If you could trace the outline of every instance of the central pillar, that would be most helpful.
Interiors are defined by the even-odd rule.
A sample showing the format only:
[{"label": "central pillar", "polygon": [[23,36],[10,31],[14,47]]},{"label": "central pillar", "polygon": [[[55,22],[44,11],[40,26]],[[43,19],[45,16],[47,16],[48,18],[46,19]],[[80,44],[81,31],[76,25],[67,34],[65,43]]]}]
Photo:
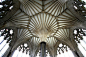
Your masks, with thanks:
[{"label": "central pillar", "polygon": [[42,57],[46,57],[46,43],[45,42],[41,42],[40,47],[41,45],[41,52],[40,56]]}]

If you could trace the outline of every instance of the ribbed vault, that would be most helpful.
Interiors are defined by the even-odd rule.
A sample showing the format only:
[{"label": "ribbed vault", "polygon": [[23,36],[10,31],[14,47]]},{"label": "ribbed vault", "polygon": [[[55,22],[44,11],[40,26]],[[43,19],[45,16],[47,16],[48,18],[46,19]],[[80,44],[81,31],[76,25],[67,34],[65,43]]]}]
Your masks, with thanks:
[{"label": "ribbed vault", "polygon": [[[29,48],[31,49],[31,53],[35,54],[36,51],[36,54],[39,50],[40,49],[36,47],[39,47],[40,43],[44,41],[45,43],[46,41],[47,48],[48,48],[50,49],[46,49],[50,52],[51,55],[52,53],[56,55],[56,50],[58,46],[61,42],[68,46],[73,50],[75,50],[73,45],[71,41],[71,33],[72,27],[76,26],[77,23],[81,21],[81,20],[78,19],[77,15],[73,14],[75,13],[70,10],[68,5],[69,1],[70,0],[19,0],[20,4],[20,6],[18,10],[16,11],[14,15],[10,17],[8,21],[8,22],[4,25],[8,27],[11,26],[17,28],[16,31],[16,35],[17,41],[15,43],[15,45],[14,45],[12,50],[14,51],[18,46],[26,42],[28,43],[32,43],[30,44],[26,44],[30,46]],[[55,56],[53,55],[52,55],[53,57]],[[54,48],[56,49],[53,49]]]},{"label": "ribbed vault", "polygon": [[[20,40],[24,39],[24,40],[35,37],[39,38],[40,42],[44,41],[47,42],[47,45],[53,46],[57,43],[57,39],[63,39],[61,40],[66,39],[70,38],[69,37],[69,28],[72,27],[77,19],[70,11],[70,10],[67,9],[67,4],[66,6],[67,1],[66,0],[62,2],[61,0],[56,1],[58,0],[53,1],[51,0],[44,1],[36,0],[37,1],[33,0],[25,0],[27,1],[20,0],[21,4],[20,6],[20,10],[19,10],[15,13],[11,19],[11,22],[15,24],[16,27],[22,27],[26,29],[18,29],[18,36],[19,36],[21,37],[17,37],[20,38],[16,41],[21,42],[23,42]],[[21,34],[22,36],[20,36]],[[32,35],[29,35],[30,34]]]}]

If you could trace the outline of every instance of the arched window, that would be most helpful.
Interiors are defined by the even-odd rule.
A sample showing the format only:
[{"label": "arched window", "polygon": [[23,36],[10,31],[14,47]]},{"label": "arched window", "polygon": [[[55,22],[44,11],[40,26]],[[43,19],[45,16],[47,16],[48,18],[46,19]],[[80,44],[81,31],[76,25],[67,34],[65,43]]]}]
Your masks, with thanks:
[{"label": "arched window", "polygon": [[36,57],[40,57],[40,50],[39,50],[36,56]]},{"label": "arched window", "polygon": [[46,50],[46,57],[50,57],[50,52],[49,54],[48,50]]},{"label": "arched window", "polygon": [[[50,55],[47,49],[46,51],[46,57],[50,57]],[[40,53],[41,53],[39,49],[39,52],[38,52],[36,57],[40,57]]]},{"label": "arched window", "polygon": [[13,1],[11,0],[0,0],[0,18],[3,18],[8,12],[9,11],[13,8]]},{"label": "arched window", "polygon": [[86,53],[85,55],[86,51],[86,30],[82,29],[75,29],[74,32],[74,37],[76,38],[74,38],[77,44],[79,49],[83,55],[85,57],[86,57]]},{"label": "arched window", "polygon": [[29,44],[25,43],[23,44],[22,44],[19,46],[18,47],[14,52],[12,56],[13,57],[30,57],[30,55],[29,50],[30,50],[28,45]]},{"label": "arched window", "polygon": [[61,43],[60,43],[58,48],[57,49],[57,57],[74,57],[74,56],[72,52],[68,46]]},{"label": "arched window", "polygon": [[0,31],[0,57],[2,57],[6,51],[9,47],[9,45],[11,42],[12,37],[13,33],[13,30],[11,29],[4,29]]},{"label": "arched window", "polygon": [[86,0],[74,0],[74,7],[75,11],[84,17],[86,17],[85,12],[86,14],[86,9],[85,11],[86,7]]}]

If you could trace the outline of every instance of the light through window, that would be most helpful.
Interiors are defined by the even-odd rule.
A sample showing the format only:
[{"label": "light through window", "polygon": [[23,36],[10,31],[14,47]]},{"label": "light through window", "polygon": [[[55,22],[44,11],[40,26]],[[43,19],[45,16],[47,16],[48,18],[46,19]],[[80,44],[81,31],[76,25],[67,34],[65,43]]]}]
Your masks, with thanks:
[{"label": "light through window", "polygon": [[13,7],[13,1],[11,0],[0,0],[0,18],[3,18],[5,15],[6,17],[6,15]]},{"label": "light through window", "polygon": [[10,29],[2,29],[4,30],[0,30],[0,57],[2,57],[6,51],[9,47],[9,45],[11,42],[12,37],[13,33],[14,32],[10,33]]},{"label": "light through window", "polygon": [[[84,29],[76,29],[75,28],[74,33],[75,38],[74,38],[77,44],[79,49],[83,55],[85,57],[86,57],[86,53],[85,55],[86,51],[86,30]],[[78,32],[75,32],[76,31]]]},{"label": "light through window", "polygon": [[74,56],[72,52],[68,46],[63,44],[64,43],[60,43],[58,48],[57,49],[57,57],[74,57]]},{"label": "light through window", "polygon": [[26,43],[22,44],[14,51],[14,52],[12,56],[13,57],[30,57],[29,48],[28,44]]}]

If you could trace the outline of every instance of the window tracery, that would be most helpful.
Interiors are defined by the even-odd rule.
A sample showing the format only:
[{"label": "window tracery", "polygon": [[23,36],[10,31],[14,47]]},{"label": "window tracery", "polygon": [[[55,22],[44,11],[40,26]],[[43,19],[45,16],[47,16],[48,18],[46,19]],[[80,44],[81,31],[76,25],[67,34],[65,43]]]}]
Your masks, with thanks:
[{"label": "window tracery", "polygon": [[30,53],[29,50],[30,52],[29,45],[26,43],[24,43],[19,46],[18,47],[14,52],[12,56],[13,57],[30,57]]},{"label": "window tracery", "polygon": [[86,30],[84,29],[75,29],[74,32],[74,38],[77,44],[79,49],[83,55],[85,57],[86,57],[86,53],[85,55],[86,51]]},{"label": "window tracery", "polygon": [[62,43],[61,42],[58,46],[57,51],[57,57],[74,57],[74,56],[72,52],[68,46]]},{"label": "window tracery", "polygon": [[0,0],[0,19],[4,17],[4,15],[5,17],[8,12],[9,11],[13,8],[13,0]]},{"label": "window tracery", "polygon": [[3,29],[1,30],[0,31],[0,57],[2,57],[6,51],[8,49],[12,39],[13,31],[12,29]]},{"label": "window tracery", "polygon": [[[48,50],[46,50],[46,57],[50,57],[50,54]],[[40,50],[39,50],[36,56],[36,57],[40,57],[40,52],[41,54]]]},{"label": "window tracery", "polygon": [[[79,29],[79,31],[77,30],[76,33],[74,33],[75,38],[74,38],[78,45],[79,46],[81,47],[82,46],[82,49],[84,49],[84,51],[86,51],[86,49],[85,49],[85,43],[86,43],[86,41],[84,37],[85,36],[85,33],[83,33],[84,30]],[[2,47],[1,50],[6,50],[3,47],[7,46],[7,45],[9,46],[9,43],[11,43],[12,35],[11,34],[14,34],[11,31],[10,34],[9,33],[5,33],[3,31],[0,32],[1,36],[0,46],[3,43],[3,45]],[[16,56],[18,56],[18,57],[23,57],[24,56],[25,57],[26,56],[26,57],[29,57],[28,53],[29,54],[29,51],[26,50],[29,50],[29,48],[27,48],[29,46],[25,43],[21,45],[18,47],[18,50],[15,50],[15,52],[17,54]],[[3,18],[3,16],[7,14],[7,12],[13,8],[13,6],[11,6],[9,7],[9,5],[6,4],[2,5],[3,3],[5,3],[5,0],[0,0],[0,18]],[[66,52],[64,51],[70,51],[71,52],[71,50],[68,48],[69,47],[61,43],[61,44],[59,44],[59,48],[57,49],[58,52],[57,53],[60,54],[60,53],[63,54],[63,55],[60,55],[63,56],[63,55],[65,55],[65,57],[68,57],[68,56],[66,56],[66,55],[68,55],[69,53]],[[86,11],[84,9],[81,9],[81,6],[82,8],[85,8],[86,5],[84,4],[84,2],[81,2],[81,4],[78,4],[78,2],[75,2],[75,4],[74,7],[76,11],[78,11],[80,13],[82,12],[82,13],[86,13]],[[46,56],[49,57],[50,55],[49,55],[49,52],[46,52]],[[86,15],[83,14],[83,16],[85,17]],[[2,9],[4,9],[4,11],[1,11]],[[1,52],[1,55],[2,53],[4,54],[4,52]],[[38,54],[37,56],[41,56]],[[84,42],[84,45],[83,45],[83,42]],[[4,43],[7,43],[7,44],[4,44]],[[86,55],[82,52],[83,54]],[[7,2],[8,0],[6,0]],[[11,1],[11,0],[8,1]],[[12,2],[9,2],[12,3]],[[25,21],[25,18],[24,18]],[[79,5],[77,6],[77,5]],[[6,7],[4,8],[4,7]],[[7,31],[9,31],[7,30]],[[78,32],[80,32],[78,33]],[[20,50],[18,51],[18,50]],[[81,51],[83,51],[81,50]],[[65,55],[65,54],[67,54]],[[15,56],[13,55],[15,57]],[[78,0],[77,0],[78,1]],[[79,11],[80,11],[80,12]],[[69,14],[68,14],[69,15]],[[20,18],[19,18],[20,19]],[[61,19],[60,19],[61,20]],[[28,22],[27,22],[28,23]],[[4,30],[5,31],[5,30]],[[64,31],[63,31],[64,32]],[[83,35],[83,36],[82,36]],[[4,39],[4,40],[3,39]],[[84,39],[84,40],[83,40]],[[83,41],[82,40],[83,40]],[[39,52],[40,53],[40,52]],[[58,56],[59,56],[59,55]],[[73,56],[72,57],[73,57]]]},{"label": "window tracery", "polygon": [[84,17],[86,17],[86,13],[85,15],[86,11],[86,0],[74,0],[74,8],[78,13]]}]

